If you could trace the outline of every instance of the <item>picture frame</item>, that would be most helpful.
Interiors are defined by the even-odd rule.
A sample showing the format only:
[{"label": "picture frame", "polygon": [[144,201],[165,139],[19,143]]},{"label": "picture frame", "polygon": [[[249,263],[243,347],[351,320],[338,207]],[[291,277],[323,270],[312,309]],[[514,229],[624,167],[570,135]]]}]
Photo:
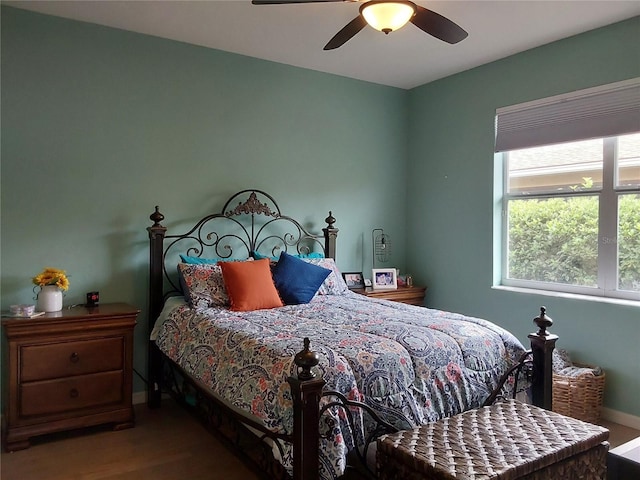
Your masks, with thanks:
[{"label": "picture frame", "polygon": [[365,284],[363,274],[362,272],[343,272],[342,275],[349,289],[361,289],[365,288]]},{"label": "picture frame", "polygon": [[386,268],[382,269],[372,269],[372,285],[374,290],[393,290],[397,289],[397,270],[394,268]]}]

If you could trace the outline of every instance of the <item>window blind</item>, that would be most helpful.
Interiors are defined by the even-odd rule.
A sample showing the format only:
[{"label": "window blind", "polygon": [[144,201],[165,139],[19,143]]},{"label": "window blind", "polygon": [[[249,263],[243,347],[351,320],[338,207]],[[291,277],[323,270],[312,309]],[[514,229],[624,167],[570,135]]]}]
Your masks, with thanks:
[{"label": "window blind", "polygon": [[495,151],[499,152],[544,145],[627,134],[640,131],[640,77],[630,80],[614,83],[525,103],[497,109],[496,114],[496,128]]}]

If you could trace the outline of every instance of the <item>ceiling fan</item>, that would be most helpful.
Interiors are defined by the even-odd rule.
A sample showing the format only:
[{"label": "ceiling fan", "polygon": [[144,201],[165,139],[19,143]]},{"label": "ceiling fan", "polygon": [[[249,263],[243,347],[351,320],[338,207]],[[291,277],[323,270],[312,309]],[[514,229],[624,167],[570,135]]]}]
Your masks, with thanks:
[{"label": "ceiling fan", "polygon": [[[467,32],[455,23],[439,14],[416,4],[412,1],[398,0],[369,0],[360,6],[359,15],[344,27],[325,45],[324,50],[336,49],[344,44],[359,32],[368,24],[374,28],[387,34],[400,28],[409,21],[425,32],[441,40],[451,44],[458,43],[468,36]],[[318,3],[352,1],[358,0],[252,0],[252,4],[257,5],[289,4],[300,3]]]}]

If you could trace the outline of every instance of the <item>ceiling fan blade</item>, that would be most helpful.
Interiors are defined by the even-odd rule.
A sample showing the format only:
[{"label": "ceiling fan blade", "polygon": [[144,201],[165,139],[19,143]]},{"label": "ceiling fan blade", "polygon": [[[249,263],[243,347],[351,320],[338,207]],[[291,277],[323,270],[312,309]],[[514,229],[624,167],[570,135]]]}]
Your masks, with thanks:
[{"label": "ceiling fan blade", "polygon": [[341,46],[349,40],[364,28],[367,24],[365,19],[360,15],[355,18],[344,27],[325,45],[324,50],[330,50],[335,49]]},{"label": "ceiling fan blade", "polygon": [[418,5],[416,5],[417,9],[416,14],[412,17],[410,21],[419,28],[429,34],[441,40],[451,44],[458,43],[467,37],[468,33],[454,22],[439,14]]},{"label": "ceiling fan blade", "polygon": [[257,5],[262,5],[285,4],[290,4],[311,3],[324,3],[333,2],[354,1],[352,0],[252,0],[252,4]]}]

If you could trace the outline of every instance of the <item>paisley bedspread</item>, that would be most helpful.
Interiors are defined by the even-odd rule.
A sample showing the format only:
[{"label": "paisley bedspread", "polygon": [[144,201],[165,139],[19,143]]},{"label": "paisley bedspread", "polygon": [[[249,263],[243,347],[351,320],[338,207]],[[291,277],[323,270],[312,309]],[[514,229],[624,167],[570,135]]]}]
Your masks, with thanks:
[{"label": "paisley bedspread", "polygon": [[[383,418],[401,428],[408,428],[478,407],[491,392],[503,372],[518,360],[525,348],[512,334],[490,322],[457,314],[366,297],[350,292],[344,295],[318,295],[309,304],[246,312],[235,312],[222,308],[192,310],[183,302],[177,302],[156,325],[153,335],[159,348],[186,371],[209,386],[213,393],[236,408],[245,411],[274,431],[291,433],[293,424],[291,395],[286,378],[296,371],[292,358],[302,347],[304,337],[310,337],[311,348],[320,355],[319,367],[327,383],[325,389],[341,391],[350,399],[363,401],[374,408]],[[343,473],[345,453],[362,434],[349,432],[337,416],[324,427],[331,430],[321,441],[321,475],[328,480]],[[282,464],[291,467],[291,449],[286,447]]]}]

